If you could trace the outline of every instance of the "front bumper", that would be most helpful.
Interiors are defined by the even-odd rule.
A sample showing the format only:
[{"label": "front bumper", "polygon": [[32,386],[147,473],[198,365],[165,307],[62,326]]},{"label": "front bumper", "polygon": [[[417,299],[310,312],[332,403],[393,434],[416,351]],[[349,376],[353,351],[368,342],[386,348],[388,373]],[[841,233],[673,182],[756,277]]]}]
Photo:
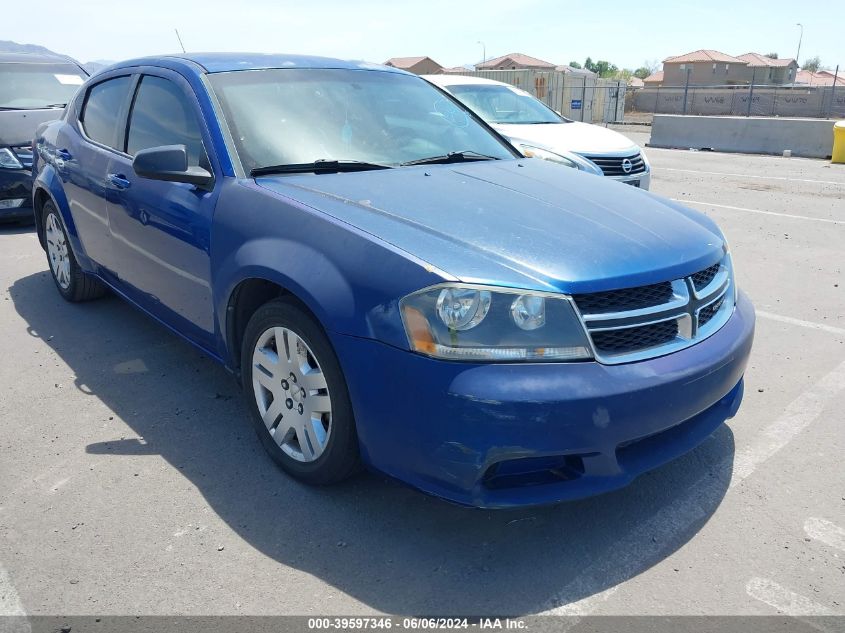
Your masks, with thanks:
[{"label": "front bumper", "polygon": [[0,168],[0,202],[8,200],[18,200],[23,199],[21,206],[5,208],[0,203],[0,221],[7,221],[33,218],[32,195],[32,175],[29,169],[6,169]]},{"label": "front bumper", "polygon": [[556,502],[590,496],[625,486],[640,474],[672,460],[695,447],[738,410],[743,391],[742,379],[754,336],[754,309],[747,297],[740,293],[734,314],[717,333],[688,349],[647,361],[612,366],[596,363],[474,364],[433,360],[368,339],[332,334],[332,338],[346,376],[356,418],[363,460],[371,467],[429,493],[463,504],[484,507],[508,507]]},{"label": "front bumper", "polygon": [[608,178],[643,189],[650,190],[651,170],[647,168],[644,172],[628,176],[608,176]]}]

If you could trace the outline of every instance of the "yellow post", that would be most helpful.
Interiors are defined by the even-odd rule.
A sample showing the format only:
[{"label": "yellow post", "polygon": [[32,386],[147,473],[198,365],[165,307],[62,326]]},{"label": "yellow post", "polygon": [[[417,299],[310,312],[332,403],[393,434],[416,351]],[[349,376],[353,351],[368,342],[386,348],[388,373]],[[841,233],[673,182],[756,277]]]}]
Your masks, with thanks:
[{"label": "yellow post", "polygon": [[834,137],[831,161],[833,163],[845,163],[845,121],[839,121],[834,125],[833,132]]}]

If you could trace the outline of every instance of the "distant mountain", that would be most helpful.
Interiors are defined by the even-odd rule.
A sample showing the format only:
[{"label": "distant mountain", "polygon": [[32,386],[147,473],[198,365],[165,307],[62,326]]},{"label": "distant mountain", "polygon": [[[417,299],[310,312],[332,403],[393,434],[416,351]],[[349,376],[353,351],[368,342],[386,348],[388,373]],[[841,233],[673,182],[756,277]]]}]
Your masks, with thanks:
[{"label": "distant mountain", "polygon": [[34,53],[57,56],[61,56],[61,55],[42,46],[31,44],[21,44],[12,41],[0,40],[0,52],[23,53]]},{"label": "distant mountain", "polygon": [[[23,53],[34,53],[62,57],[68,57],[55,52],[43,46],[32,44],[22,44],[12,41],[0,40],[0,52]],[[96,60],[82,64],[83,68],[92,75],[106,67],[111,65],[115,62],[111,60]]]}]

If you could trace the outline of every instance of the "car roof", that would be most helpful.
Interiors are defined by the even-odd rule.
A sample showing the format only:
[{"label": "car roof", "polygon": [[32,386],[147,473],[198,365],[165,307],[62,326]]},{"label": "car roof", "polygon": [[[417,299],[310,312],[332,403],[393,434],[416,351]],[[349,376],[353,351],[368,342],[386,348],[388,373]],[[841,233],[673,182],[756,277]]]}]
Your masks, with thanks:
[{"label": "car roof", "polygon": [[496,85],[512,87],[508,84],[490,79],[480,77],[461,75],[441,74],[439,75],[423,75],[423,78],[439,86],[468,85],[476,84],[489,85]]},{"label": "car roof", "polygon": [[0,52],[0,63],[67,63],[75,65],[81,68],[81,65],[70,57],[37,53],[17,52]]},{"label": "car roof", "polygon": [[292,68],[313,69],[337,69],[376,70],[396,73],[409,74],[402,70],[364,61],[352,61],[314,56],[279,54],[237,53],[183,53],[179,54],[146,57],[129,60],[115,64],[110,69],[142,65],[159,65],[170,66],[176,64],[188,66],[201,73],[212,73],[243,70],[284,69]]}]

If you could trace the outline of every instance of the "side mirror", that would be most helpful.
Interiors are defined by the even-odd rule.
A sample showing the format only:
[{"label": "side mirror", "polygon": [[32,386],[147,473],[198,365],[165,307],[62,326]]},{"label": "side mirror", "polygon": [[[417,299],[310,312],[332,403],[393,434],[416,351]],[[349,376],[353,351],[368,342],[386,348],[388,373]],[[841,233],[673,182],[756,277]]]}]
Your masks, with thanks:
[{"label": "side mirror", "polygon": [[189,166],[186,145],[170,145],[150,148],[138,151],[133,160],[133,169],[138,176],[148,179],[192,184],[201,187],[206,188],[213,183],[214,177],[209,171],[197,166]]}]

